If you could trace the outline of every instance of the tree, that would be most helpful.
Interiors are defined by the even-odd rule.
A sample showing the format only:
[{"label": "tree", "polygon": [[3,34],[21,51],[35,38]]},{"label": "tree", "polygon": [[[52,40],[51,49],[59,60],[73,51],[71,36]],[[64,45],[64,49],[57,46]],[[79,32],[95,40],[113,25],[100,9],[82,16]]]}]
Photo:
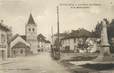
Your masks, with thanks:
[{"label": "tree", "polygon": [[114,19],[112,19],[112,20],[108,27],[108,34],[109,42],[111,46],[111,52],[113,52],[114,54],[114,48],[113,50],[114,46],[114,42],[113,44],[114,41],[112,39],[114,36],[114,31],[113,33],[114,29]]},{"label": "tree", "polygon": [[[101,36],[102,24],[103,24],[102,21],[100,22],[98,22],[95,28],[95,29],[94,33],[96,37],[100,38]],[[103,20],[106,22],[108,31],[108,36],[110,31],[110,29],[109,31],[110,27],[110,24],[108,20],[109,19],[104,18]]]},{"label": "tree", "polygon": [[114,29],[114,20],[113,18],[110,24],[109,23],[108,30],[109,39],[110,41],[113,36],[114,38],[114,31],[113,33]]},{"label": "tree", "polygon": [[100,38],[101,36],[102,24],[102,22],[98,23],[100,22],[98,22],[95,28],[94,35],[95,33],[95,37]]}]

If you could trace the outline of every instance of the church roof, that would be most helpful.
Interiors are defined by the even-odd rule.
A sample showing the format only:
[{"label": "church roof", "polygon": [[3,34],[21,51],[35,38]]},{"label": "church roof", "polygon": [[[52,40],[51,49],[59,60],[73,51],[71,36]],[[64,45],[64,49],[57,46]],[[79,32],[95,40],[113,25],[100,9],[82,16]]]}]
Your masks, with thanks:
[{"label": "church roof", "polygon": [[13,36],[12,37],[9,41],[10,44],[12,41],[13,41],[19,36],[24,40],[26,41],[26,37],[27,36],[23,35],[16,34]]},{"label": "church roof", "polygon": [[28,46],[24,43],[22,42],[18,42],[11,48],[30,48],[30,46]]},{"label": "church roof", "polygon": [[35,24],[35,22],[33,18],[32,14],[30,14],[29,19],[27,24]]},{"label": "church roof", "polygon": [[16,39],[19,35],[20,34],[15,34],[15,35],[10,38],[12,39],[9,39],[9,43],[10,43]]},{"label": "church roof", "polygon": [[18,35],[15,35],[13,39],[10,43],[10,47],[12,48],[13,47],[17,44],[21,42],[22,45],[22,42],[24,46],[25,45],[29,47],[30,47],[30,44],[25,41],[21,36],[17,34]]},{"label": "church roof", "polygon": [[25,41],[26,41],[26,35],[20,35]]}]

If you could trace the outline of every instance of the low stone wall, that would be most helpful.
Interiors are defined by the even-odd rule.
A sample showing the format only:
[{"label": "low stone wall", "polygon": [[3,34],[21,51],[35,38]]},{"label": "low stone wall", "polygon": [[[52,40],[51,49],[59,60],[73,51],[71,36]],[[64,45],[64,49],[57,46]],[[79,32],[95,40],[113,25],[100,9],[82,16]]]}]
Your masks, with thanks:
[{"label": "low stone wall", "polygon": [[88,57],[92,58],[93,56],[93,58],[97,56],[99,54],[97,53],[82,53],[84,54],[80,53],[61,53],[61,60],[68,60],[72,59],[73,61],[73,58],[79,57],[83,57],[87,58]]}]

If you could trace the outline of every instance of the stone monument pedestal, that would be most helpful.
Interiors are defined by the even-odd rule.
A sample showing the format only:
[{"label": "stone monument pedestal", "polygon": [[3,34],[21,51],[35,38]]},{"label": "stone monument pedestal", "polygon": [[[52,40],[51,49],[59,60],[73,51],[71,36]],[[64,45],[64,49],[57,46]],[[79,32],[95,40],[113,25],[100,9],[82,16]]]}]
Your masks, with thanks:
[{"label": "stone monument pedestal", "polygon": [[110,61],[114,61],[110,52],[110,51],[109,47],[101,47],[100,50],[100,52],[96,59],[92,60],[94,61],[101,62]]},{"label": "stone monument pedestal", "polygon": [[114,61],[114,60],[111,55],[109,56],[100,55],[95,59],[92,61],[101,62],[107,62]]}]

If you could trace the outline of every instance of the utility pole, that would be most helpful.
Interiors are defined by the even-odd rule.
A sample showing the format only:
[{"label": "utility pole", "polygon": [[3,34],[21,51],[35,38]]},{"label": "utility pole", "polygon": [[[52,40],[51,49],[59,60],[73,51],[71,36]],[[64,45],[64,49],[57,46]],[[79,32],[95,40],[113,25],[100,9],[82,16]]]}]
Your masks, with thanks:
[{"label": "utility pole", "polygon": [[51,36],[52,39],[52,46],[54,42],[53,41],[53,26],[52,25],[51,30],[52,38]]},{"label": "utility pole", "polygon": [[[53,42],[53,28],[51,29],[52,31],[52,57],[57,60],[61,59],[60,58],[60,41],[59,28],[59,7],[57,5],[57,37],[56,42]],[[56,44],[53,44],[54,43]]]},{"label": "utility pole", "polygon": [[51,56],[53,59],[54,55],[54,47],[53,36],[53,26],[51,26],[51,35],[52,33],[51,37],[52,41],[51,46]]},{"label": "utility pole", "polygon": [[57,49],[56,47],[57,51],[57,56],[59,60],[60,58],[60,40],[59,27],[59,6],[57,6],[57,36],[58,34],[57,43]]},{"label": "utility pole", "polygon": [[59,7],[57,5],[57,28],[58,40],[58,49],[59,47]]}]

